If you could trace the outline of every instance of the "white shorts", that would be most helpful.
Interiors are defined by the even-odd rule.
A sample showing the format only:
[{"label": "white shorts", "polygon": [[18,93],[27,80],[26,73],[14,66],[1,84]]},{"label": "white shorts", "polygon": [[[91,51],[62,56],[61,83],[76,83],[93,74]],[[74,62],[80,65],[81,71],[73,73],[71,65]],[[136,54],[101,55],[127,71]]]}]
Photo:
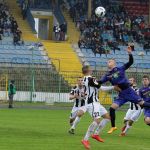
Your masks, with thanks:
[{"label": "white shorts", "polygon": [[73,107],[71,112],[70,119],[71,119],[75,118],[78,112],[80,107]]},{"label": "white shorts", "polygon": [[79,108],[81,110],[85,113],[86,112],[88,112],[91,116],[92,117],[95,119],[97,119],[106,114],[107,112],[107,110],[98,102],[93,102],[95,103],[86,104],[86,105]]},{"label": "white shorts", "polygon": [[128,110],[125,117],[124,116],[124,120],[131,120],[135,122],[135,121],[139,121],[138,120],[142,114],[143,110],[144,109],[134,110],[128,109]]}]

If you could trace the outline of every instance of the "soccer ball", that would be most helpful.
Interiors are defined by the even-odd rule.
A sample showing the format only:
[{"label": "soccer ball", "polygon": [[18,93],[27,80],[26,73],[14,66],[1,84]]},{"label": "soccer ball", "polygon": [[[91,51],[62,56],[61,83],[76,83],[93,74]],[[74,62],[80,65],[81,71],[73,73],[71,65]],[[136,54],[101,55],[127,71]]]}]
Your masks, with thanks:
[{"label": "soccer ball", "polygon": [[105,8],[100,6],[101,7],[97,7],[95,10],[95,13],[97,17],[104,17],[106,13],[106,12]]}]

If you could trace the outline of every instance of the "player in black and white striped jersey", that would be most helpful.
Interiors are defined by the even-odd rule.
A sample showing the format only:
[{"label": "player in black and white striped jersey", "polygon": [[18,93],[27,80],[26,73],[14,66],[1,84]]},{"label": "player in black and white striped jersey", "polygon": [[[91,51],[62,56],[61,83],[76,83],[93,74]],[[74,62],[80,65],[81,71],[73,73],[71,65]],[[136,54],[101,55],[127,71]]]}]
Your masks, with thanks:
[{"label": "player in black and white striped jersey", "polygon": [[[143,110],[139,104],[131,103],[130,101],[130,106],[127,112],[125,117],[124,118],[124,123],[125,125],[122,129],[122,131],[121,136],[125,136],[127,132],[132,126],[135,121],[139,121],[138,120],[140,117],[143,111]],[[138,90],[136,82],[134,78],[130,78],[129,81],[132,88],[138,93],[139,93],[139,88]]]},{"label": "player in black and white striped jersey", "polygon": [[[85,106],[84,106],[79,109],[85,113],[86,112],[88,112],[90,114],[93,119],[93,121],[90,125],[83,140],[81,141],[85,148],[88,149],[90,148],[89,138],[92,136],[92,138],[100,142],[104,142],[104,141],[99,135],[99,134],[101,131],[106,125],[110,120],[110,117],[107,111],[100,103],[98,97],[98,92],[100,89],[104,91],[106,91],[114,89],[114,87],[112,86],[109,87],[101,86],[93,76],[92,78],[92,71],[89,66],[84,66],[82,69],[83,75],[84,75],[83,79],[83,83],[85,90]],[[102,121],[100,121],[100,118],[103,117]]]},{"label": "player in black and white striped jersey", "polygon": [[[79,112],[79,108],[85,105],[84,95],[82,94],[84,94],[83,81],[82,77],[78,77],[77,81],[77,85],[74,87],[72,89],[69,95],[69,100],[74,100],[74,104],[71,112],[70,119],[70,125],[72,126],[74,121],[77,116]],[[72,127],[69,131],[70,134],[74,134],[74,132],[75,126],[73,129]],[[80,116],[81,118],[83,114],[79,113],[81,114]],[[80,120],[79,118],[78,123]]]}]

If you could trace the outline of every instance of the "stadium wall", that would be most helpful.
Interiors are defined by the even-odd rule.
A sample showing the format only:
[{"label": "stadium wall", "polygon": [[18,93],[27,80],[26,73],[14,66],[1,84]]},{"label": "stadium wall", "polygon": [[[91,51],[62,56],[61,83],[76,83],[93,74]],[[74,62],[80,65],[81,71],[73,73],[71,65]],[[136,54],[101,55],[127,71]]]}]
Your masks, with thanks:
[{"label": "stadium wall", "polygon": [[[58,102],[70,102],[69,99],[69,94],[67,93],[58,93],[42,92],[35,92],[31,93],[29,90],[29,92],[27,91],[28,92],[24,91],[18,91],[14,96],[14,101],[30,101],[30,97],[32,93],[32,100],[34,102],[45,102],[49,103]],[[0,100],[8,100],[7,91],[0,91]]]}]

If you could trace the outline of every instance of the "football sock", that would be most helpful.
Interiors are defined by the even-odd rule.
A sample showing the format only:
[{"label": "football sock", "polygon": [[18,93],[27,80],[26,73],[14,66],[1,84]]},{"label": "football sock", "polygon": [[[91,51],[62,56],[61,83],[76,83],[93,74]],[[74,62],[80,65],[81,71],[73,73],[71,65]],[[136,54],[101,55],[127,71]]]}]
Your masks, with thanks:
[{"label": "football sock", "polygon": [[86,140],[87,141],[97,127],[98,126],[97,122],[93,121],[91,125],[90,125],[84,138],[84,140]]},{"label": "football sock", "polygon": [[114,110],[111,106],[109,110],[110,112],[111,122],[111,126],[114,127],[115,127],[115,117],[116,119],[115,112],[115,108]]},{"label": "football sock", "polygon": [[80,117],[77,116],[75,119],[71,128],[75,129],[77,125],[80,121]]},{"label": "football sock", "polygon": [[102,130],[110,120],[108,119],[103,119],[100,123],[95,131],[95,133],[93,134],[99,135]]},{"label": "football sock", "polygon": [[123,133],[127,133],[127,132],[132,126],[129,125],[129,122],[127,122],[126,126],[123,132]]}]

